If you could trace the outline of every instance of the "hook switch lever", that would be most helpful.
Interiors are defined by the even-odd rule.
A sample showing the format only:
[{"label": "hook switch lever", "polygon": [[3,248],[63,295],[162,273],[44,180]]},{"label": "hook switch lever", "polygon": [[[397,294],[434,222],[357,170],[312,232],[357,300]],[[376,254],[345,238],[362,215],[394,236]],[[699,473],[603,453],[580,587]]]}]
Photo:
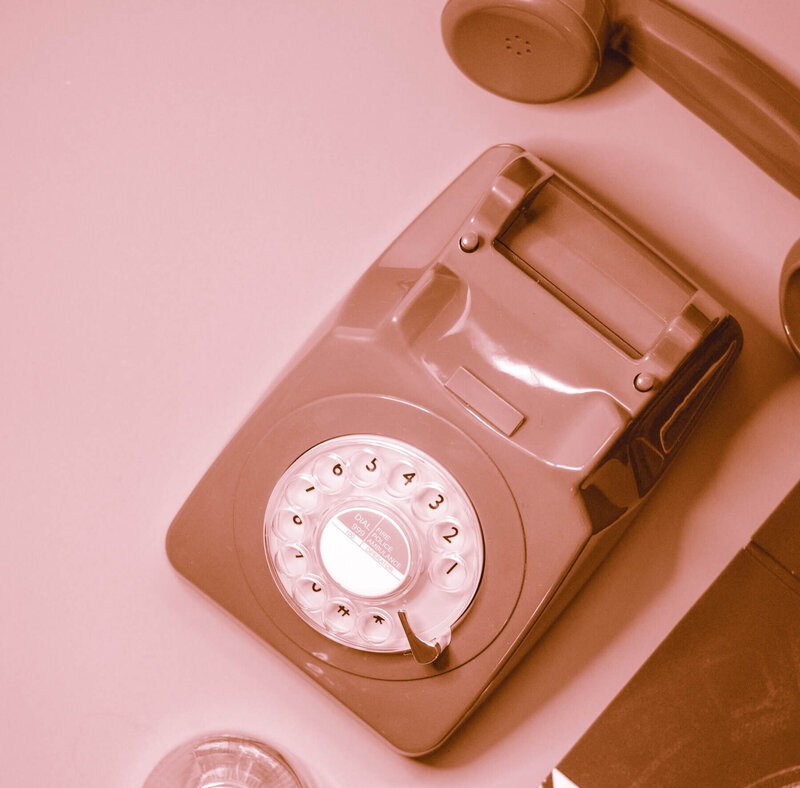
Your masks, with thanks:
[{"label": "hook switch lever", "polygon": [[411,650],[412,655],[417,662],[421,664],[430,664],[435,662],[450,642],[450,630],[448,629],[445,635],[431,642],[421,639],[413,630],[408,621],[407,615],[405,609],[398,610],[398,617],[408,640]]}]

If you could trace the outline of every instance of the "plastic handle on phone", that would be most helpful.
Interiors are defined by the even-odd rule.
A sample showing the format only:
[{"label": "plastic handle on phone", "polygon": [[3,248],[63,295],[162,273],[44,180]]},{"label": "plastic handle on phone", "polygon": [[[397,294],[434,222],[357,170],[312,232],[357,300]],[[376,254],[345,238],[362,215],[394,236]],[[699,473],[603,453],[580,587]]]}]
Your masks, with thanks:
[{"label": "plastic handle on phone", "polygon": [[482,240],[493,241],[514,219],[517,211],[535,192],[544,183],[551,173],[543,172],[527,157],[523,155],[510,162],[495,178],[486,196],[472,215],[468,223],[468,228],[462,236],[462,251],[473,251],[464,245],[464,241],[469,233],[474,234],[476,249]]},{"label": "plastic handle on phone", "polygon": [[450,642],[450,630],[442,637],[430,642],[422,639],[415,634],[408,621],[406,610],[402,609],[398,611],[398,617],[408,640],[412,655],[417,663],[424,664],[429,664],[436,661]]},{"label": "plastic handle on phone", "polygon": [[798,241],[789,252],[784,264],[780,281],[780,311],[783,326],[791,348],[800,359],[800,241]]},{"label": "plastic handle on phone", "polygon": [[615,29],[610,46],[620,52],[669,93],[725,137],[774,179],[800,198],[800,91],[774,70],[718,31],[664,0],[617,0],[613,16]]}]

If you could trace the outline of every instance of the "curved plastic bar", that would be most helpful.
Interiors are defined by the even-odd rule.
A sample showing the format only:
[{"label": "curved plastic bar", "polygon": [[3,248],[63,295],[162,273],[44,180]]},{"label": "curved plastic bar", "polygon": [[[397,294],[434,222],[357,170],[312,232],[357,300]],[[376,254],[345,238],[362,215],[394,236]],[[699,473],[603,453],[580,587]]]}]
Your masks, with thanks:
[{"label": "curved plastic bar", "polygon": [[663,0],[616,0],[612,15],[615,31],[612,35],[611,46],[630,60],[658,84],[720,133],[772,177],[795,195],[800,197],[800,91],[777,72],[716,30]]},{"label": "curved plastic bar", "polygon": [[788,254],[783,267],[780,282],[780,310],[783,327],[791,347],[800,359],[800,240],[792,248]]}]

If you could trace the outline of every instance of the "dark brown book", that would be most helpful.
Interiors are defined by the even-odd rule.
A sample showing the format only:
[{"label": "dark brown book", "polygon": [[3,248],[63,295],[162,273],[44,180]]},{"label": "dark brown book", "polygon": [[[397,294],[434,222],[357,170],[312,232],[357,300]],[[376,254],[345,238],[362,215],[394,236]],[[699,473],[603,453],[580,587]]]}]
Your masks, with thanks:
[{"label": "dark brown book", "polygon": [[602,788],[624,786],[737,786],[781,787],[800,786],[800,484],[793,489],[753,537],[752,541],[739,553],[543,783],[547,787]]}]

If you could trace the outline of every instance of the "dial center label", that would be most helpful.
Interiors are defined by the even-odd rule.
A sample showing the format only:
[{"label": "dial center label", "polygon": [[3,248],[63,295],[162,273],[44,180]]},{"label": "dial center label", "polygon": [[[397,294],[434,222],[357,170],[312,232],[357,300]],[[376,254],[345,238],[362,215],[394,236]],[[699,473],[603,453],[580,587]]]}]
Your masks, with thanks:
[{"label": "dial center label", "polygon": [[400,587],[408,576],[411,563],[411,553],[409,541],[401,526],[388,515],[378,510],[363,506],[344,509],[331,517],[322,530],[320,541],[320,557],[326,569],[336,583],[349,592],[369,597],[385,596]]}]

